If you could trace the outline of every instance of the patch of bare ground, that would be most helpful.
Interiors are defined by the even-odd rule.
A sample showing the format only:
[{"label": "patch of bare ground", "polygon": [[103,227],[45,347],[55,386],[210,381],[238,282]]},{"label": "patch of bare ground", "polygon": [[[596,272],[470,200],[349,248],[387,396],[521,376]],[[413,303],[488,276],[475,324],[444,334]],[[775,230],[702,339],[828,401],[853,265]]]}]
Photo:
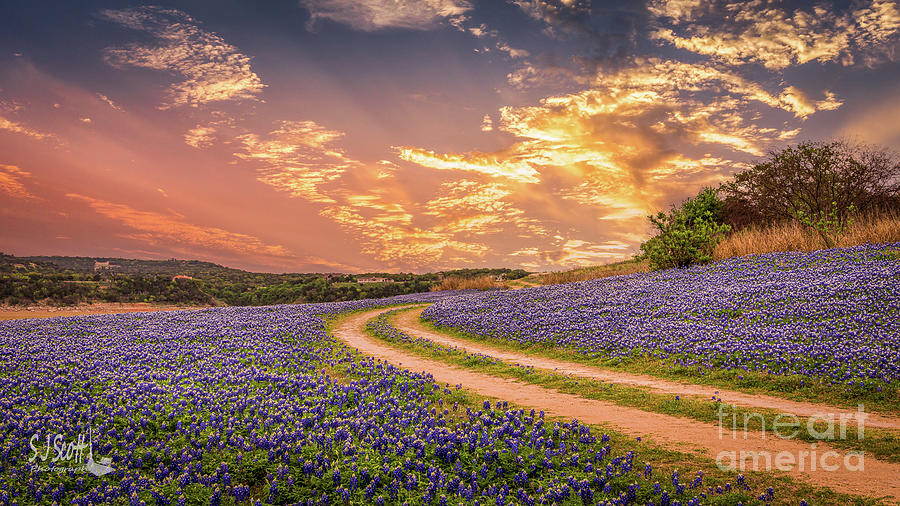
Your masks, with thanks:
[{"label": "patch of bare ground", "polygon": [[156,311],[165,311],[203,309],[199,306],[180,306],[145,303],[98,303],[89,305],[73,306],[31,306],[27,307],[15,306],[0,306],[0,320],[39,318],[122,313]]},{"label": "patch of bare ground", "polygon": [[[715,425],[584,398],[517,381],[497,377],[422,358],[377,341],[364,331],[365,323],[387,309],[359,312],[342,321],[334,330],[335,337],[365,354],[412,370],[430,373],[438,383],[460,384],[477,394],[504,399],[519,405],[543,410],[551,415],[573,418],[589,424],[608,424],[629,435],[651,438],[655,442],[670,448],[685,451],[696,450],[714,459],[723,455],[781,455],[791,455],[797,460],[810,457],[810,452],[834,452],[833,464],[848,462],[848,454],[823,443],[815,445],[750,431],[733,435]],[[870,497],[884,497],[893,502],[900,502],[900,465],[881,461],[868,457],[864,461],[864,471],[854,466],[838,465],[836,469],[794,464],[787,474],[816,486],[828,487],[840,492]],[[416,329],[413,333],[429,339]]]}]

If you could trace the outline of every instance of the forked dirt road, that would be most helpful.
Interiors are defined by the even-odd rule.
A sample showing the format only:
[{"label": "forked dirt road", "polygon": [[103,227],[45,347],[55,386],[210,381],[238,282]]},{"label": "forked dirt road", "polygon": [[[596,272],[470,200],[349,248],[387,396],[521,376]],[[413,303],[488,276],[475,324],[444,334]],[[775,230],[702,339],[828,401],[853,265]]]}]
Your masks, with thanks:
[{"label": "forked dirt road", "polygon": [[[461,385],[478,394],[500,398],[520,405],[542,410],[551,415],[577,419],[590,424],[608,424],[629,435],[647,437],[667,447],[684,451],[698,450],[713,459],[724,456],[725,463],[731,462],[731,457],[754,452],[766,456],[792,455],[796,462],[802,460],[805,465],[793,465],[788,474],[815,485],[829,487],[840,492],[871,497],[884,497],[893,502],[900,502],[900,465],[876,460],[870,457],[864,458],[864,470],[857,470],[858,458],[848,458],[846,453],[821,443],[814,447],[807,443],[763,435],[758,432],[738,433],[734,439],[727,429],[723,432],[715,425],[584,398],[547,389],[534,385],[488,375],[421,358],[383,343],[367,335],[364,329],[366,322],[389,309],[382,308],[358,313],[344,320],[333,331],[334,336],[365,354],[411,370],[430,373],[436,382]],[[835,470],[825,470],[819,465],[810,469],[810,451],[816,451],[816,460],[826,452],[833,451],[836,455],[827,460],[828,467],[837,464]]]},{"label": "forked dirt road", "polygon": [[[746,407],[776,410],[780,412],[806,418],[819,414],[833,414],[838,421],[842,414],[855,424],[860,411],[814,403],[794,401],[761,394],[751,394],[704,385],[688,384],[656,378],[651,376],[611,370],[505,350],[485,344],[454,338],[431,330],[420,323],[419,318],[425,307],[402,311],[392,322],[396,328],[408,334],[422,337],[447,346],[453,346],[461,350],[490,356],[505,361],[552,371],[562,374],[646,388],[661,393],[698,396],[709,399],[713,393],[725,403]],[[872,413],[865,413],[864,423],[866,427],[900,429],[900,419]]]}]

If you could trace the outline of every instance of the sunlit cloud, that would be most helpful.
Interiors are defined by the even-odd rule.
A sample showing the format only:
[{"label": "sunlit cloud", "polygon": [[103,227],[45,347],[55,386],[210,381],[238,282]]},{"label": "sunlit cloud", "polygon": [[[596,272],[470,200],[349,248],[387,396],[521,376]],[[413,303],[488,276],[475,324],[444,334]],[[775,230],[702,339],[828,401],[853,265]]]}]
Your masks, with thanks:
[{"label": "sunlit cloud", "polygon": [[[808,10],[797,9],[792,11],[758,0],[750,2],[699,2],[679,0],[671,1],[660,0],[649,3],[648,10],[659,18],[661,26],[650,34],[651,38],[670,43],[676,47],[696,53],[711,56],[730,65],[758,63],[769,69],[783,69],[789,66],[813,61],[852,64],[858,55],[866,59],[873,58],[881,45],[895,41],[900,30],[900,12],[893,0],[875,0],[859,10],[842,12],[829,5],[819,4]],[[723,17],[729,20],[726,24],[722,22]]]},{"label": "sunlit cloud", "polygon": [[118,111],[124,111],[121,107],[111,99],[104,94],[98,93],[97,96],[100,100],[107,104],[111,109]]},{"label": "sunlit cloud", "polygon": [[[635,65],[612,75],[599,74],[595,82],[611,88],[623,88],[645,93],[642,97],[646,100],[675,98],[693,93],[704,92],[719,94],[718,99],[734,97],[742,102],[758,102],[765,105],[793,113],[796,117],[805,117],[819,110],[832,110],[840,106],[840,102],[831,91],[824,91],[824,99],[815,102],[807,96],[805,92],[794,86],[788,86],[778,92],[767,91],[764,87],[733,72],[721,69],[711,64],[699,63],[687,63],[678,61],[650,58],[636,60]],[[732,104],[726,101],[725,105],[719,109],[726,113]]]},{"label": "sunlit cloud", "polygon": [[354,170],[354,174],[369,173],[352,188],[348,187],[334,193],[338,203],[324,206],[320,213],[352,235],[361,248],[362,253],[379,262],[394,267],[427,265],[433,268],[449,268],[460,263],[470,263],[492,252],[486,241],[506,231],[525,230],[534,231],[533,221],[523,216],[524,212],[508,201],[513,191],[503,185],[469,180],[447,181],[434,190],[430,199],[420,202],[409,195],[401,180],[385,181],[372,177],[378,170],[367,167]]},{"label": "sunlit cloud", "polygon": [[493,131],[493,121],[490,115],[487,114],[483,116],[481,127],[481,131],[486,132]]},{"label": "sunlit cloud", "polygon": [[873,45],[885,42],[895,38],[900,28],[900,10],[895,2],[890,0],[875,0],[869,5],[859,9],[853,13],[858,31],[858,38],[868,44]]},{"label": "sunlit cloud", "polygon": [[524,60],[511,72],[506,75],[507,83],[514,88],[520,90],[537,87],[555,87],[577,85],[586,85],[590,79],[584,75],[575,72],[571,69],[561,65],[545,63],[539,65],[529,60]]},{"label": "sunlit cloud", "polygon": [[469,180],[445,182],[438,192],[438,196],[425,203],[423,214],[442,218],[443,224],[436,228],[440,230],[453,231],[464,231],[468,234],[476,235],[499,232],[508,224],[514,224],[524,212],[514,207],[506,198],[512,193],[511,189],[503,185],[495,183],[484,184]]},{"label": "sunlit cloud", "polygon": [[6,118],[0,115],[0,130],[19,134],[39,140],[53,137],[52,135],[29,127],[23,124]]},{"label": "sunlit cloud", "polygon": [[453,234],[411,226],[399,226],[389,220],[374,220],[364,215],[359,206],[339,205],[326,207],[321,213],[335,222],[345,230],[354,235],[361,246],[362,252],[375,260],[390,266],[415,265],[437,265],[444,259],[455,255],[467,257],[470,261],[485,254],[488,250],[487,244],[456,240],[451,237]]},{"label": "sunlit cloud", "polygon": [[216,129],[212,126],[208,125],[198,125],[184,134],[185,143],[196,148],[203,148],[212,145],[215,138]]},{"label": "sunlit cloud", "polygon": [[426,149],[407,147],[397,147],[398,156],[403,160],[426,167],[439,170],[469,171],[506,179],[510,179],[525,182],[538,182],[537,172],[528,160],[520,160],[513,157],[500,154],[470,153],[464,154],[439,154]]},{"label": "sunlit cloud", "polygon": [[523,58],[530,56],[530,54],[527,50],[514,48],[508,44],[501,41],[496,43],[496,48],[500,51],[508,54],[510,58],[516,59]]},{"label": "sunlit cloud", "polygon": [[245,149],[235,154],[239,158],[258,162],[258,180],[278,190],[312,202],[327,203],[335,203],[334,199],[324,193],[322,187],[327,183],[336,179],[348,169],[360,165],[357,161],[347,157],[340,148],[331,146],[335,141],[343,136],[342,132],[327,129],[311,121],[282,121],[279,128],[272,131],[264,137],[254,134],[245,134],[239,138]]},{"label": "sunlit cloud", "polygon": [[158,41],[157,45],[130,44],[123,47],[105,49],[106,62],[118,67],[131,66],[167,71],[182,76],[185,80],[173,84],[169,87],[167,99],[160,108],[189,105],[195,107],[212,102],[242,99],[255,99],[265,86],[259,77],[251,68],[251,58],[226,42],[218,35],[200,28],[199,23],[182,11],[148,6],[121,10],[103,10],[99,13],[103,18],[128,28],[148,33]]},{"label": "sunlit cloud", "polygon": [[4,164],[0,163],[0,192],[17,199],[28,199],[32,200],[39,199],[35,195],[28,191],[22,180],[32,177],[30,172],[24,170],[17,166]]},{"label": "sunlit cloud", "polygon": [[446,182],[436,189],[432,198],[419,203],[409,195],[404,180],[395,177],[399,167],[388,160],[367,164],[348,156],[338,145],[344,133],[328,129],[311,121],[284,121],[279,128],[265,136],[246,134],[240,137],[245,149],[235,155],[239,158],[260,163],[258,180],[291,196],[321,205],[319,214],[333,222],[353,238],[361,253],[382,264],[399,267],[417,265],[452,267],[451,259],[473,261],[489,251],[488,245],[475,237],[499,233],[506,229],[519,227],[531,233],[541,229],[534,219],[523,217],[524,212],[504,199],[512,194],[510,189],[499,183],[485,183],[469,180]]},{"label": "sunlit cloud", "polygon": [[[732,158],[742,154],[762,157],[767,145],[797,135],[799,129],[763,126],[750,119],[767,110],[800,118],[841,105],[832,93],[817,102],[795,86],[774,91],[709,64],[692,64],[660,59],[636,59],[634,64],[614,72],[602,72],[592,79],[591,86],[581,92],[547,97],[534,106],[500,108],[500,120],[493,128],[512,134],[517,141],[497,152],[439,153],[423,148],[405,147],[397,151],[401,159],[427,168],[490,176],[501,189],[508,190],[506,185],[533,186],[528,192],[576,204],[600,219],[633,228],[643,227],[645,216],[704,185],[715,186],[740,167]],[[584,238],[569,238],[554,254],[535,257],[537,262],[551,258],[572,263],[621,256],[619,248],[588,246]],[[686,149],[715,149],[721,156],[690,157],[683,154]],[[533,218],[534,206],[516,207],[523,210],[522,218]]]},{"label": "sunlit cloud", "polygon": [[388,28],[400,28],[422,30],[430,29],[437,25],[440,21],[459,17],[471,9],[470,3],[464,0],[301,0],[301,4],[310,12],[311,27],[321,18],[344,24],[361,31],[373,31]]}]

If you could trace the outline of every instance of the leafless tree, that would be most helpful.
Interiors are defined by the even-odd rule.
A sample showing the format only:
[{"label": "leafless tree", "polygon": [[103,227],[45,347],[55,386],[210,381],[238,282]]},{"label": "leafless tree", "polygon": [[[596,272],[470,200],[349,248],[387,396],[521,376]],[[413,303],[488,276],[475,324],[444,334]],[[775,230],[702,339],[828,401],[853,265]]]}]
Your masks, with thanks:
[{"label": "leafless tree", "polygon": [[724,213],[725,222],[737,229],[753,224],[761,224],[794,219],[803,214],[814,216],[829,215],[834,212],[841,223],[846,222],[850,208],[864,212],[900,205],[900,158],[895,152],[881,147],[841,139],[827,142],[807,142],[778,151],[772,151],[767,159],[736,175],[733,181],[722,186],[720,193],[725,200]]}]

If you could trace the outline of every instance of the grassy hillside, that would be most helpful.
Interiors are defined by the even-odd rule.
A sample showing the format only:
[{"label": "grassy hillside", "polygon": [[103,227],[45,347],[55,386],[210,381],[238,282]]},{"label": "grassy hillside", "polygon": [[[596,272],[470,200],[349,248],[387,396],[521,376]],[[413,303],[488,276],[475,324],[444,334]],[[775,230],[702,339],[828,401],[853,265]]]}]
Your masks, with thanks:
[{"label": "grassy hillside", "polygon": [[[370,273],[357,275],[334,273],[288,273],[282,274],[250,272],[196,260],[143,260],[116,258],[47,256],[19,257],[0,254],[0,303],[15,305],[41,303],[55,305],[67,305],[95,302],[156,302],[195,305],[266,305],[282,303],[345,301],[426,292],[445,278],[464,279],[495,275],[512,280],[527,275],[527,271],[504,269],[468,269],[421,274],[403,273]],[[367,279],[380,279],[376,282],[361,282]],[[101,262],[102,267],[95,270],[96,262]]]}]

